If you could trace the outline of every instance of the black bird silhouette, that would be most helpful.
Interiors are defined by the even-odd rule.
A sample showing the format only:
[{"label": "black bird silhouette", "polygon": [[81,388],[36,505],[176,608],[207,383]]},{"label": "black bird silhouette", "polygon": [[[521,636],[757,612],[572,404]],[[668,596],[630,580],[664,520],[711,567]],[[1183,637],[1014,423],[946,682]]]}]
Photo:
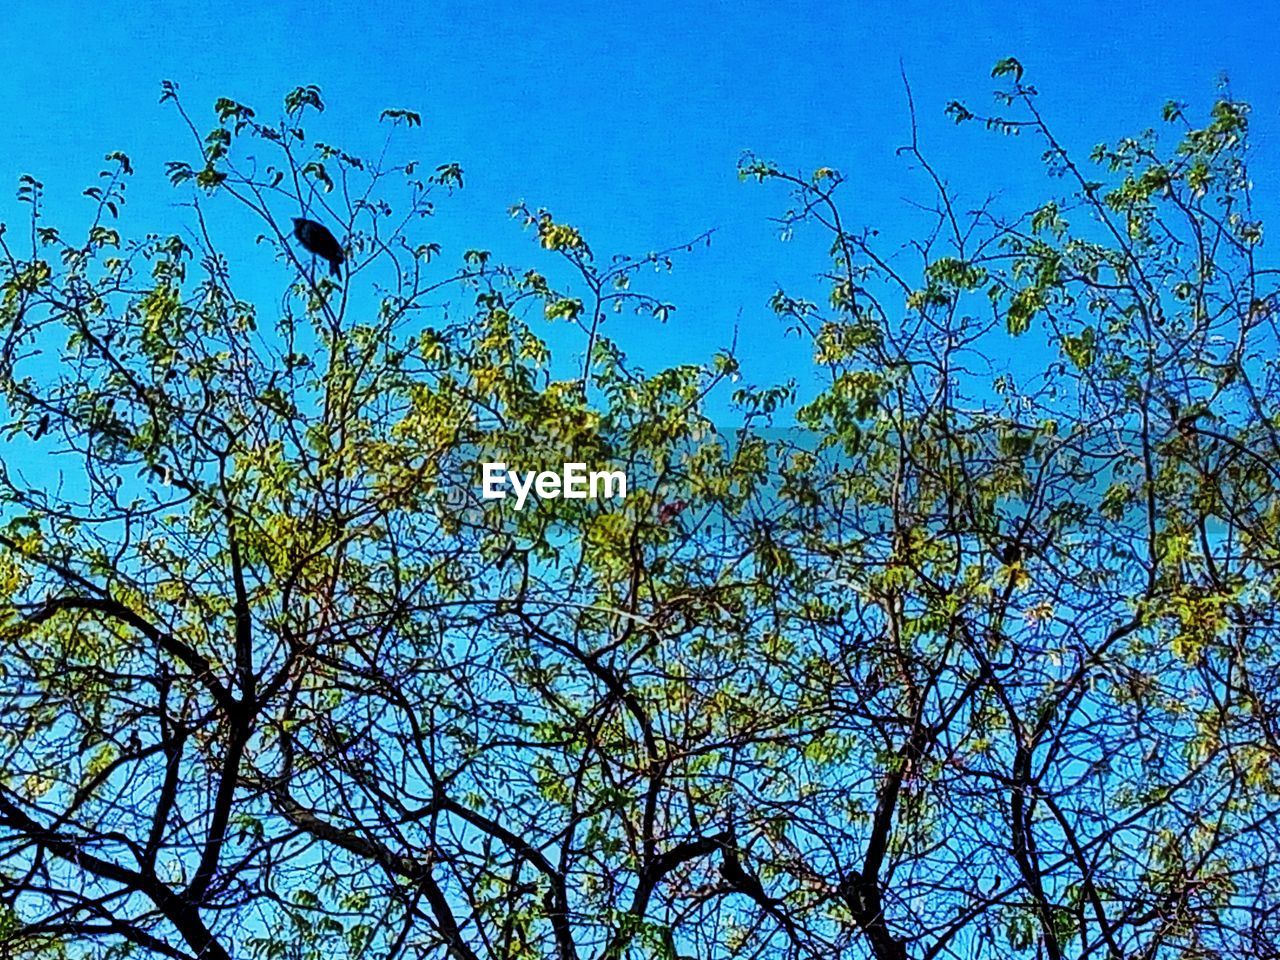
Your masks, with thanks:
[{"label": "black bird silhouette", "polygon": [[343,249],[332,233],[320,223],[306,218],[293,218],[294,234],[302,247],[312,254],[328,261],[331,275],[341,277],[341,265],[345,257]]}]

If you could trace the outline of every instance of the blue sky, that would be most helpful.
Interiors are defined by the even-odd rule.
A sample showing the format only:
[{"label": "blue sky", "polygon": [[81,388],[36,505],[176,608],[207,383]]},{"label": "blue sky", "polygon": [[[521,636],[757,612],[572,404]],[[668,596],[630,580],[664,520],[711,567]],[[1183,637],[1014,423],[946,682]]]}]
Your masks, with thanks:
[{"label": "blue sky", "polygon": [[1171,97],[1207,107],[1220,72],[1229,72],[1234,94],[1254,102],[1254,177],[1264,185],[1280,182],[1280,67],[1274,54],[1280,30],[1261,5],[1174,2],[994,3],[727,3],[571,4],[308,2],[251,4],[26,4],[5,13],[1,86],[7,117],[0,129],[0,218],[15,218],[12,190],[20,173],[31,172],[47,185],[51,221],[68,223],[79,191],[93,180],[105,151],[123,148],[138,166],[125,233],[174,229],[181,215],[163,179],[163,163],[188,151],[174,114],[156,104],[161,78],[177,80],[190,107],[203,112],[221,94],[245,101],[269,116],[288,87],[318,82],[330,107],[313,134],[356,147],[381,138],[373,121],[384,106],[409,107],[425,117],[418,150],[429,161],[458,160],[467,171],[467,188],[433,227],[448,256],[477,245],[532,265],[540,255],[505,214],[521,198],[581,227],[597,252],[643,253],[718,227],[714,247],[681,260],[676,275],[652,288],[680,308],[659,340],[642,317],[616,322],[609,332],[646,362],[699,359],[728,343],[741,312],[741,349],[751,379],[774,379],[805,359],[799,343],[777,349],[779,328],[765,304],[777,283],[803,286],[823,260],[780,245],[767,218],[786,207],[782,192],[739,183],[734,166],[746,148],[791,166],[834,165],[847,175],[845,207],[852,226],[878,226],[889,244],[911,231],[903,197],[923,197],[923,182],[895,152],[909,131],[898,63],[912,78],[926,151],[963,197],[976,201],[995,189],[1012,209],[1052,195],[1053,185],[1038,172],[1038,145],[952,126],[941,111],[952,97],[987,107],[992,62],[1011,53],[1021,58],[1066,141],[1078,148],[1157,124],[1161,105]]}]

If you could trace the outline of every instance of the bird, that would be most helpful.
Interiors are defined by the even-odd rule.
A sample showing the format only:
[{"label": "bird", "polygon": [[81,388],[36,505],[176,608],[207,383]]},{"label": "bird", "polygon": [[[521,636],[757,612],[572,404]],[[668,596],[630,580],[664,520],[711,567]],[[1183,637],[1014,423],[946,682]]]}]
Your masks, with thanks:
[{"label": "bird", "polygon": [[294,235],[305,250],[328,261],[331,275],[341,277],[341,265],[345,258],[343,249],[332,233],[322,224],[306,218],[293,218]]}]

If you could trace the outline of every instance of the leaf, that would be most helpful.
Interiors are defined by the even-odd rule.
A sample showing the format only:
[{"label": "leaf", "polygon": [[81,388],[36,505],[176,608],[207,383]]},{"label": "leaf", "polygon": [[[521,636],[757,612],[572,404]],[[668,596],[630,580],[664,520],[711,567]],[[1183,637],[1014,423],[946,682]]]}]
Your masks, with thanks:
[{"label": "leaf", "polygon": [[166,162],[166,173],[172,184],[177,185],[194,177],[194,173],[190,165],[184,162],[174,161]]},{"label": "leaf", "polygon": [[119,163],[120,171],[126,175],[132,175],[134,171],[129,156],[120,151],[112,151],[104,156],[106,161]]},{"label": "leaf", "polygon": [[403,109],[384,109],[380,115],[380,121],[389,120],[394,124],[398,124],[404,122],[408,127],[421,126],[421,116],[416,112]]},{"label": "leaf", "polygon": [[1013,57],[1007,57],[997,61],[990,74],[994,78],[1012,74],[1014,78],[1015,83],[1020,83],[1023,77],[1024,70],[1020,61]]},{"label": "leaf", "polygon": [[584,304],[582,300],[575,298],[564,298],[548,303],[544,310],[547,320],[564,319],[573,320],[578,318],[584,310]]},{"label": "leaf", "polygon": [[286,113],[290,115],[301,115],[307,107],[311,107],[322,113],[325,108],[321,96],[321,90],[316,84],[309,85],[296,87],[285,96],[284,105]]},{"label": "leaf", "polygon": [[460,165],[456,162],[439,165],[434,175],[429,179],[433,182],[448,187],[455,186],[459,188],[463,188],[463,171]]},{"label": "leaf", "polygon": [[1031,320],[1044,304],[1040,291],[1033,287],[1028,287],[1017,292],[1011,300],[1006,317],[1008,332],[1017,337],[1024,333],[1030,328]]},{"label": "leaf", "polygon": [[324,189],[326,193],[334,191],[335,186],[334,181],[328,173],[324,164],[318,161],[310,161],[302,168],[301,173],[303,177],[311,177],[324,185]]}]

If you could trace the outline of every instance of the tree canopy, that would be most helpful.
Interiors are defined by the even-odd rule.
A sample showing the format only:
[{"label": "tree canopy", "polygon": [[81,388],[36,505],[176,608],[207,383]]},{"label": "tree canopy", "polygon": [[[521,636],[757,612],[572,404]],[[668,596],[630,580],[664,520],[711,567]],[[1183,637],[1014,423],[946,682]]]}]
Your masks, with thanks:
[{"label": "tree canopy", "polygon": [[[644,275],[682,252],[599,256],[577,228],[529,205],[511,211],[537,241],[528,268],[432,242],[430,212],[464,185],[461,166],[360,157],[314,137],[325,105],[315,86],[291,91],[277,120],[222,98],[208,132],[169,83],[161,99],[192,135],[190,158],[167,164],[180,205],[158,231],[130,236],[124,201],[133,161],[114,152],[90,189],[88,230],[57,227],[34,176],[19,186],[30,220],[0,233],[0,405],[7,443],[0,480],[0,956],[19,958],[434,958],[500,960],[1037,957],[1280,957],[1280,654],[1272,642],[1280,537],[1276,268],[1265,263],[1247,163],[1248,106],[1223,95],[1206,115],[1171,102],[1159,128],[1076,156],[1058,139],[1018,61],[1008,59],[991,114],[953,102],[950,118],[1036,143],[1051,199],[1026,212],[961,202],[913,133],[901,154],[926,176],[928,228],[902,248],[851,222],[836,169],[804,171],[748,155],[739,174],[778,193],[782,229],[830,242],[813,291],[775,290],[776,332],[811,342],[813,365],[789,383],[752,384],[737,350],[651,372],[627,361],[615,312],[673,338],[686,318],[644,290]],[[477,463],[617,464],[633,479],[626,500],[543,500],[532,510],[478,497]],[[322,221],[347,248],[341,277],[291,242],[293,216]],[[251,222],[262,263],[239,264],[217,239]],[[383,113],[393,141],[421,123],[413,111]],[[274,299],[247,296],[268,267]]]}]

